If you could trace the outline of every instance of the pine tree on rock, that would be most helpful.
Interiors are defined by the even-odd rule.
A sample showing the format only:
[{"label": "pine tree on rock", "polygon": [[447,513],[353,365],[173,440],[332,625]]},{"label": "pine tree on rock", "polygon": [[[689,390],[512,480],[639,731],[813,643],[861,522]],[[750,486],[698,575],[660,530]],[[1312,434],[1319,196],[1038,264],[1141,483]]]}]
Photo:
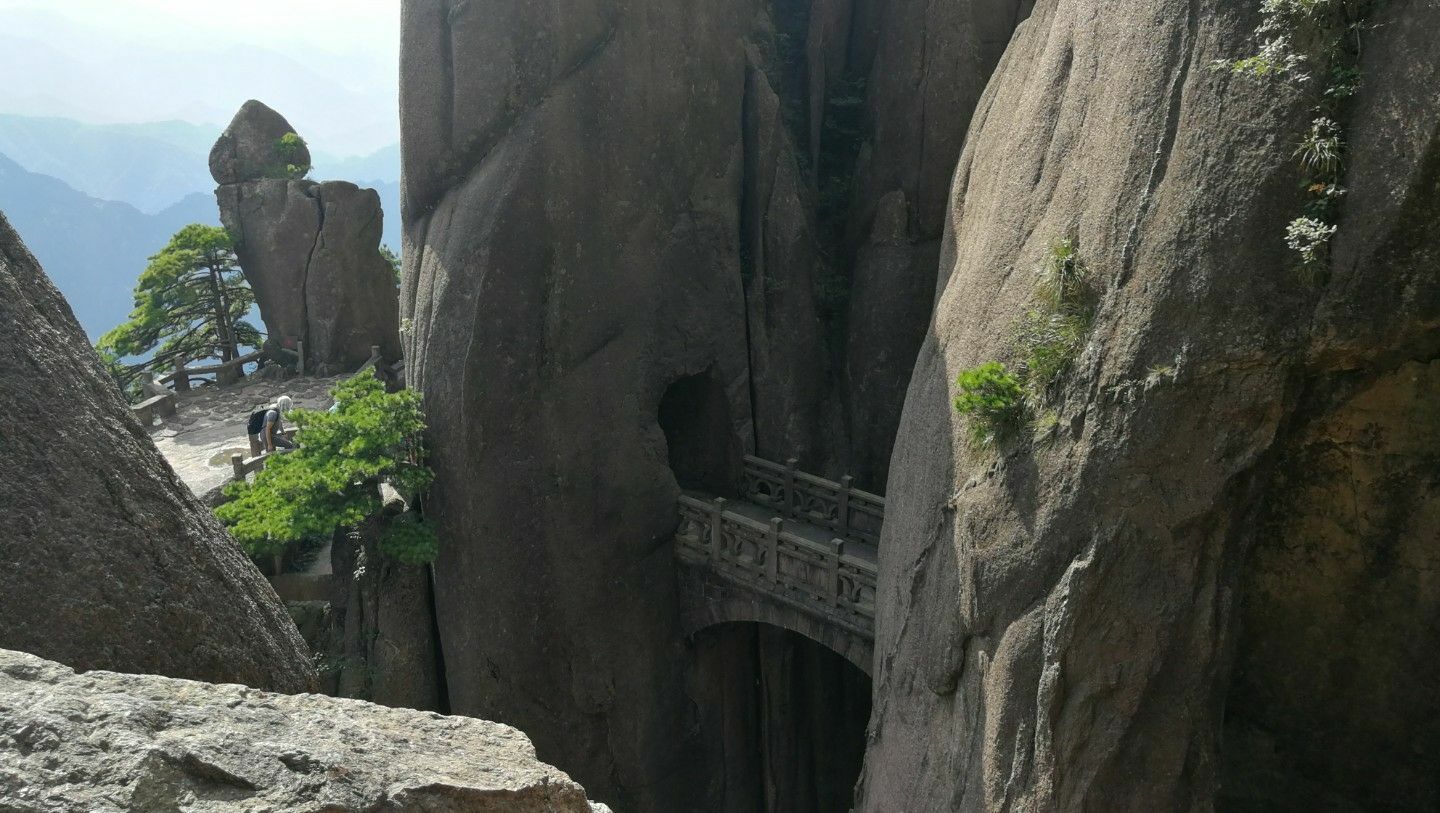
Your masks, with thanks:
[{"label": "pine tree on rock", "polygon": [[[142,377],[174,366],[175,362],[216,358],[223,362],[238,358],[241,346],[259,347],[262,334],[244,319],[256,301],[239,268],[232,239],[224,228],[194,224],[182,228],[150,261],[134,289],[135,306],[128,321],[107,332],[97,343],[97,348],[124,389],[131,390]],[[125,357],[145,357],[145,361],[122,363]]]}]

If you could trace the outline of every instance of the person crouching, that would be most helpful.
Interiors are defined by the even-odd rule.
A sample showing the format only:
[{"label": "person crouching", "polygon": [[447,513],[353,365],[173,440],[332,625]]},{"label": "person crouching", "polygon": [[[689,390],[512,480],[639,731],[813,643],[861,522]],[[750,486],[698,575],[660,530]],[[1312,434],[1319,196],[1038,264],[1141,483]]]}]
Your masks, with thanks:
[{"label": "person crouching", "polygon": [[295,444],[285,435],[283,420],[294,404],[290,396],[282,395],[271,405],[251,413],[247,426],[251,456],[272,453],[278,449],[295,449]]}]

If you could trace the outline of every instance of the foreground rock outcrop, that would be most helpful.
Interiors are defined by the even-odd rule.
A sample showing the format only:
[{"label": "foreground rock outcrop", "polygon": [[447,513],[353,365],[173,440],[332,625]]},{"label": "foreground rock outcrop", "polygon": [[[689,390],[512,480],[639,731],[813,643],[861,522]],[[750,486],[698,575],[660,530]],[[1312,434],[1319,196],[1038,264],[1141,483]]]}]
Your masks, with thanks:
[{"label": "foreground rock outcrop", "polygon": [[241,267],[255,294],[268,334],[266,349],[275,355],[304,343],[307,372],[324,375],[353,371],[369,357],[371,345],[379,345],[386,359],[399,359],[398,308],[393,269],[379,253],[383,216],[377,192],[342,181],[315,182],[301,177],[309,168],[309,151],[302,141],[283,145],[280,139],[295,132],[281,115],[256,100],[246,102],[211,151],[210,164],[222,221],[234,237]]},{"label": "foreground rock outcrop", "polygon": [[85,669],[107,669],[236,683],[283,691],[304,691],[314,681],[308,651],[273,591],[210,512],[182,485],[133,416],[62,298],[5,219],[0,217],[0,391],[7,423],[0,431],[0,495],[6,517],[0,539],[0,647],[32,652]]},{"label": "foreground rock outcrop", "polygon": [[[1348,195],[1327,274],[1299,275],[1283,238],[1301,209],[1294,147],[1309,126],[1311,100],[1282,82],[1258,83],[1208,66],[1253,52],[1259,3],[1172,0],[1043,1],[1020,28],[981,103],[954,181],[935,316],[911,383],[894,457],[881,553],[875,701],[860,810],[1433,810],[1440,802],[1440,649],[1434,645],[1440,616],[1439,374],[1440,280],[1433,269],[1440,254],[1440,108],[1435,95],[1437,9],[1427,0],[1392,1],[1364,34],[1363,85],[1349,112]],[[991,359],[1012,359],[1011,337],[1053,240],[1070,237],[1104,289],[1090,342],[1051,403],[1051,431],[992,450],[976,448],[951,404],[957,373]]]},{"label": "foreground rock outcrop", "polygon": [[107,672],[75,673],[67,667],[22,653],[0,650],[0,808],[9,811],[268,810],[325,811],[421,810],[436,813],[608,813],[607,807],[588,804],[584,790],[559,770],[540,762],[526,735],[510,727],[479,720],[402,710],[315,695],[276,695],[240,687]]}]

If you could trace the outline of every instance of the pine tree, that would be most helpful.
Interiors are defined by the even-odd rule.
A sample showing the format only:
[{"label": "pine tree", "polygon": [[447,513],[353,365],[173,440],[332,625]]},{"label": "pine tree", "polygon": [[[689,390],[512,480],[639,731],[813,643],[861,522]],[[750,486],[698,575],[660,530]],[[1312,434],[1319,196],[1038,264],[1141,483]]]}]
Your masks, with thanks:
[{"label": "pine tree", "polygon": [[[97,349],[123,388],[129,391],[141,377],[173,368],[175,362],[207,359],[234,360],[242,346],[259,347],[262,334],[244,319],[256,300],[240,271],[231,238],[224,228],[194,224],[182,228],[150,261],[134,289],[134,307],[128,321],[107,332],[97,343]],[[141,356],[147,360],[126,364],[120,359]]]}]

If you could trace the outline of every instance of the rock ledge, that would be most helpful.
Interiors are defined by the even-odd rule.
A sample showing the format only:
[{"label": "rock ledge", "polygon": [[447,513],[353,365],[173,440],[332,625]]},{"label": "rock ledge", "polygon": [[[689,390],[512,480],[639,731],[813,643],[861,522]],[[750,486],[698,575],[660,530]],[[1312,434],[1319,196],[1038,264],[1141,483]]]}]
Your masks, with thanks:
[{"label": "rock ledge", "polygon": [[539,761],[528,737],[511,727],[480,720],[396,709],[316,695],[279,695],[242,687],[100,671],[78,674],[67,667],[22,653],[0,649],[0,809],[19,811],[89,810],[320,811],[403,810],[538,813],[607,813],[607,807],[587,803],[584,790],[564,773]]}]

